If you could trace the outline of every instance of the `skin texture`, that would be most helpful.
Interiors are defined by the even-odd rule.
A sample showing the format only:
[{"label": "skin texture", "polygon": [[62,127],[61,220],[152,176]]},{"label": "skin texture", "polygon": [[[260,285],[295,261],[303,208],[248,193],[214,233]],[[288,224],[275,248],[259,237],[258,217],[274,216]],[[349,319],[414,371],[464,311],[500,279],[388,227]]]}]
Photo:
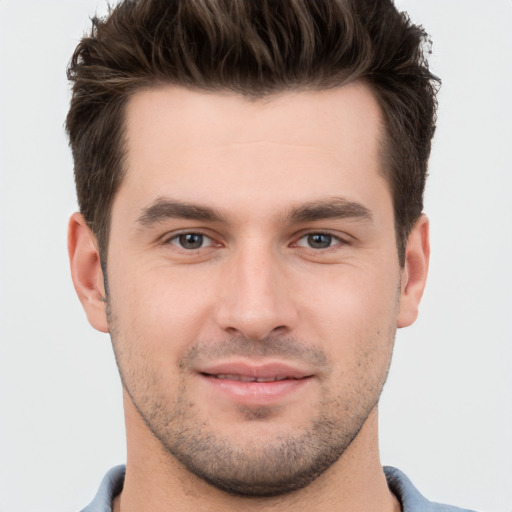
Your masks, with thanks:
[{"label": "skin texture", "polygon": [[[78,213],[71,218],[69,243],[73,281],[92,326],[111,335],[124,389],[128,450],[126,483],[115,509],[126,512],[144,508],[154,510],[253,510],[265,503],[265,510],[396,510],[398,504],[387,488],[378,457],[377,404],[390,364],[396,328],[413,323],[426,279],[428,263],[428,221],[422,216],[409,237],[404,268],[398,263],[391,194],[380,168],[381,113],[373,95],[363,84],[353,84],[329,91],[286,93],[254,102],[233,94],[193,92],[168,86],[138,92],[131,98],[127,113],[127,173],[113,204],[107,267],[109,288],[107,302],[95,239]],[[240,383],[238,377],[219,380],[210,374],[256,373],[287,374],[289,389],[276,393],[276,383]]]}]

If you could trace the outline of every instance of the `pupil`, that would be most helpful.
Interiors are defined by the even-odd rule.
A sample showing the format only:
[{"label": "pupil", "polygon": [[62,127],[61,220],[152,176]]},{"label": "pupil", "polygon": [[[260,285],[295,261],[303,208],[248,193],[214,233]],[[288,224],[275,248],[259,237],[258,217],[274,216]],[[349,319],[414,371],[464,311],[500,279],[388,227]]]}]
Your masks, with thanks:
[{"label": "pupil", "polygon": [[203,235],[199,234],[183,234],[185,235],[180,235],[179,240],[181,246],[186,249],[196,249],[201,247],[203,242]]},{"label": "pupil", "polygon": [[332,237],[330,235],[322,234],[314,234],[308,236],[308,241],[309,245],[313,248],[326,248],[330,247],[332,241]]}]

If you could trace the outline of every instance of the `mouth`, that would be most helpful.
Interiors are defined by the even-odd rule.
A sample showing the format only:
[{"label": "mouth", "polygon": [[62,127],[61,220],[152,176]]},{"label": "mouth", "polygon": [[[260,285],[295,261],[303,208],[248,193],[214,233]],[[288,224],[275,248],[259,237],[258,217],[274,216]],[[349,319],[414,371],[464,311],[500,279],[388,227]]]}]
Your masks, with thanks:
[{"label": "mouth", "polygon": [[249,362],[228,362],[201,369],[198,373],[217,399],[227,399],[239,405],[252,406],[260,406],[281,403],[300,397],[300,390],[313,380],[314,374],[306,369],[282,363],[265,363],[257,364]]},{"label": "mouth", "polygon": [[264,383],[281,381],[288,380],[299,380],[285,376],[263,377],[255,377],[246,375],[228,374],[214,374],[202,373],[206,376],[222,380],[228,380],[244,382],[251,382]]},{"label": "mouth", "polygon": [[313,372],[308,369],[303,367],[282,362],[235,361],[228,361],[207,366],[199,369],[200,373],[206,376],[213,377],[222,380],[234,380],[244,382],[272,382],[286,380],[297,380],[312,376]]}]

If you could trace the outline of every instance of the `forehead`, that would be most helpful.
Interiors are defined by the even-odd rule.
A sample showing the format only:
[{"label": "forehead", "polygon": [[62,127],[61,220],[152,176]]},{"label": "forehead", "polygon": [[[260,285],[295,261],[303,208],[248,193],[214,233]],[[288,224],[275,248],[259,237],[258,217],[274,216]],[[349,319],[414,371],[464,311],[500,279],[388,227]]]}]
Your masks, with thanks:
[{"label": "forehead", "polygon": [[[329,149],[345,141],[352,145],[357,144],[357,149],[372,150],[373,143],[380,137],[381,125],[381,113],[373,92],[363,83],[358,82],[323,91],[293,91],[277,93],[253,101],[239,94],[195,91],[176,86],[160,86],[139,91],[132,96],[127,106],[127,131],[130,154],[145,149],[138,144],[148,143],[144,135],[159,131],[168,137],[167,142],[172,149],[187,150],[189,146],[199,144],[205,148],[226,144],[268,142],[279,144],[316,145]],[[359,136],[367,131],[368,137]]]},{"label": "forehead", "polygon": [[383,187],[380,166],[381,112],[373,93],[361,82],[325,91],[285,92],[254,101],[233,93],[216,93],[191,91],[180,87],[166,86],[139,91],[129,101],[126,118],[126,174],[119,192],[133,195],[130,205],[152,202],[160,195],[170,195],[178,199],[217,207],[221,203],[234,205],[237,196],[241,205],[250,198],[262,205],[272,207],[278,203],[309,201],[330,195],[343,196],[364,189],[370,194],[373,187]]}]

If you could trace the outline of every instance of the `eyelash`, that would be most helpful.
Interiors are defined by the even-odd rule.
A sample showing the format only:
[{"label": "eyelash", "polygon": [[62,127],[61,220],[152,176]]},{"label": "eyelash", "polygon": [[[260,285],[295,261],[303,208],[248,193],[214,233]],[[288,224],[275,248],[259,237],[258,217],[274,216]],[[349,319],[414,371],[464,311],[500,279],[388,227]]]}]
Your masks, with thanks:
[{"label": "eyelash", "polygon": [[[311,250],[318,251],[323,251],[331,249],[334,247],[348,244],[348,242],[339,237],[328,232],[322,232],[313,232],[307,233],[298,238],[294,244],[295,246],[304,247]],[[307,241],[311,242],[313,237],[323,237],[328,238],[330,244],[326,247],[312,247],[309,245],[300,245],[300,241],[304,239],[310,239]]]},{"label": "eyelash", "polygon": [[[210,237],[203,233],[194,231],[184,232],[174,235],[168,239],[163,243],[168,244],[177,246],[177,247],[186,251],[192,251],[206,248],[215,245],[214,240]],[[193,237],[191,236],[201,237],[202,241],[209,240],[210,244],[204,248],[201,243],[201,247],[187,248],[180,244],[180,239],[183,239],[187,237]]]},{"label": "eyelash", "polygon": [[[293,242],[292,246],[299,247],[303,247],[310,250],[317,251],[324,251],[340,245],[348,245],[347,241],[333,234],[326,232],[317,231],[304,234]],[[164,244],[170,244],[176,246],[180,249],[187,251],[195,251],[216,245],[215,241],[212,238],[205,234],[197,231],[190,231],[176,234],[164,241]],[[313,237],[322,237],[327,238],[328,246],[326,247],[313,247],[310,245],[303,245],[299,243],[306,238],[310,244]],[[185,239],[187,237],[200,237],[201,247],[184,247]],[[204,246],[203,244],[205,241],[209,241],[208,245]]]}]

